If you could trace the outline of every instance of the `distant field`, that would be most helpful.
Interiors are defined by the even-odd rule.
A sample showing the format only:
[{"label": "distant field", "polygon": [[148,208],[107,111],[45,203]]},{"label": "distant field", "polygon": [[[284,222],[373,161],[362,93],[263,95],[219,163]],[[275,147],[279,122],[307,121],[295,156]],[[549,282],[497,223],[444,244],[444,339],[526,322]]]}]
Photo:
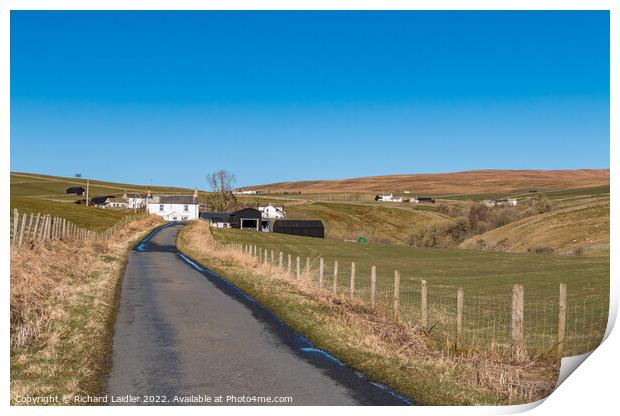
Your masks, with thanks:
[{"label": "distant field", "polygon": [[414,194],[447,195],[452,194],[480,194],[526,192],[530,189],[543,190],[561,190],[609,185],[609,169],[586,169],[582,170],[557,170],[553,171],[535,170],[486,170],[433,174],[409,174],[378,176],[336,180],[324,180],[276,183],[243,187],[243,189],[255,189],[273,193],[278,192],[326,193],[335,192],[397,192],[410,191]]},{"label": "distant field", "polygon": [[[76,178],[67,178],[25,173],[10,173],[10,194],[11,216],[14,208],[26,213],[42,213],[64,218],[79,226],[93,230],[103,230],[117,222],[131,211],[103,209],[73,204],[76,200],[84,198],[65,194],[66,188],[73,186],[81,186],[86,188],[86,180]],[[111,195],[120,196],[125,192],[136,192],[145,194],[149,187],[154,193],[171,194],[179,193],[191,194],[192,190],[168,187],[152,187],[104,182],[91,179],[89,189],[89,197]]]},{"label": "distant field", "polygon": [[290,205],[286,208],[288,217],[298,219],[320,219],[324,223],[327,237],[335,239],[356,239],[362,235],[371,241],[380,242],[397,242],[404,243],[411,233],[434,224],[450,222],[449,218],[437,213],[395,206],[375,205],[364,205],[340,203],[328,203],[316,202],[308,204]]},{"label": "distant field", "polygon": [[463,242],[460,246],[464,248],[474,248],[479,247],[483,244],[489,247],[514,252],[523,252],[529,249],[549,247],[554,249],[557,253],[568,254],[580,248],[584,254],[603,255],[609,256],[610,230],[610,201],[608,196],[599,198],[562,200],[559,208],[550,212],[523,219],[495,229],[481,235],[475,236]]},{"label": "distant field", "polygon": [[[348,294],[351,262],[356,262],[356,290],[361,297],[368,298],[371,265],[377,266],[377,290],[382,292],[388,299],[392,292],[394,270],[401,271],[401,297],[404,313],[415,321],[419,302],[420,279],[426,279],[429,285],[429,300],[447,315],[454,309],[456,290],[463,287],[466,295],[466,310],[469,339],[475,338],[489,340],[491,328],[496,342],[506,341],[509,334],[510,300],[512,283],[520,283],[525,286],[526,300],[526,327],[530,328],[528,341],[533,349],[547,347],[553,343],[557,314],[558,285],[562,282],[568,284],[570,310],[569,317],[572,332],[568,354],[583,352],[597,343],[606,324],[609,295],[609,258],[505,253],[457,249],[432,249],[371,243],[363,245],[345,242],[230,229],[213,231],[219,241],[255,244],[264,249],[292,254],[293,258],[301,255],[303,268],[306,256],[311,258],[313,271],[318,267],[318,256],[326,260],[326,276],[325,285],[330,288],[333,283],[332,272],[334,259],[339,261],[339,277],[337,284],[339,293]],[[448,337],[452,329],[448,320],[439,323],[435,330],[436,334]]]}]

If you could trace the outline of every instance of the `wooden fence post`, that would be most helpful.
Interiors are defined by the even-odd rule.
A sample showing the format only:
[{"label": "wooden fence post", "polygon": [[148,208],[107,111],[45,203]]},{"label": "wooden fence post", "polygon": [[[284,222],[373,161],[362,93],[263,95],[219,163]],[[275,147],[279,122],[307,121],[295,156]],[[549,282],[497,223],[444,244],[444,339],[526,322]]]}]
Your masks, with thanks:
[{"label": "wooden fence post", "polygon": [[25,212],[22,216],[22,223],[19,235],[18,247],[21,247],[23,242],[24,232],[25,234],[25,228],[27,219],[27,215]]},{"label": "wooden fence post", "polygon": [[306,257],[305,271],[305,275],[306,274],[308,278],[310,274],[310,258],[308,257]]},{"label": "wooden fence post", "polygon": [[399,310],[400,288],[400,272],[396,270],[395,269],[394,276],[394,303],[393,308],[395,316],[399,317],[398,316],[399,314]]},{"label": "wooden fence post", "polygon": [[371,278],[370,287],[371,291],[370,295],[371,303],[371,307],[375,308],[375,303],[376,283],[376,267],[374,264],[371,268]]},{"label": "wooden fence post", "polygon": [[301,270],[300,265],[300,258],[298,255],[296,258],[296,279],[300,279]]},{"label": "wooden fence post", "polygon": [[427,303],[427,281],[422,279],[421,284],[421,324],[423,328],[427,328],[428,326]]},{"label": "wooden fence post", "polygon": [[353,261],[351,264],[350,289],[350,297],[352,298],[354,297],[355,287],[355,264]]},{"label": "wooden fence post", "polygon": [[289,252],[288,257],[287,272],[289,275],[291,274],[292,260],[291,254]]},{"label": "wooden fence post", "polygon": [[35,222],[34,229],[32,233],[32,239],[33,243],[36,243],[38,239],[38,235],[40,218],[40,213],[37,213],[36,219]]},{"label": "wooden fence post", "polygon": [[564,354],[565,345],[566,329],[567,307],[567,288],[566,284],[562,283],[560,284],[559,301],[559,319],[558,323],[557,346],[556,359],[561,360]]},{"label": "wooden fence post", "polygon": [[18,225],[19,215],[18,211],[15,207],[14,211],[13,220],[13,238],[12,242],[14,246],[17,242]]},{"label": "wooden fence post", "polygon": [[28,243],[32,240],[33,226],[34,217],[34,213],[31,213],[30,216],[27,229],[27,236],[26,243]]},{"label": "wooden fence post", "polygon": [[523,328],[524,314],[524,289],[523,285],[515,284],[514,283],[512,291],[512,319],[511,330],[512,352],[513,357],[520,359],[523,358],[525,351]]},{"label": "wooden fence post", "polygon": [[275,250],[271,249],[271,264],[275,264],[274,257],[274,251]]},{"label": "wooden fence post", "polygon": [[263,263],[268,263],[268,251],[266,248],[264,251]]},{"label": "wooden fence post", "polygon": [[319,261],[319,288],[322,288],[323,286],[324,265],[324,259],[321,257]]},{"label": "wooden fence post", "polygon": [[461,349],[463,344],[463,320],[464,298],[464,292],[461,287],[457,292],[457,306],[456,329],[456,339],[455,346],[457,350]]},{"label": "wooden fence post", "polygon": [[338,267],[338,261],[336,260],[334,261],[333,288],[333,294],[336,295],[337,293],[337,285]]},{"label": "wooden fence post", "polygon": [[280,250],[278,260],[278,264],[279,268],[282,268],[283,266],[283,254]]}]

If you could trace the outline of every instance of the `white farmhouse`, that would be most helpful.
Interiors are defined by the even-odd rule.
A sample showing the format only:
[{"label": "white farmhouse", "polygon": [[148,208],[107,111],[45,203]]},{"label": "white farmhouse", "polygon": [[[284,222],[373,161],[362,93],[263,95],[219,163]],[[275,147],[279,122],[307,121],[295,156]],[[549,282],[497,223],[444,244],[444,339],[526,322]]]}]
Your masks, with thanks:
[{"label": "white farmhouse", "polygon": [[377,195],[377,198],[376,196],[375,200],[385,202],[392,202],[393,200],[393,194],[388,194],[390,195]]},{"label": "white farmhouse", "polygon": [[199,204],[196,190],[193,196],[176,195],[168,196],[155,196],[151,198],[147,197],[147,212],[150,214],[156,214],[168,221],[180,221],[197,220],[199,217]]},{"label": "white farmhouse", "polygon": [[130,209],[138,209],[143,208],[146,204],[146,197],[136,193],[126,193],[124,196],[127,203],[127,207]]},{"label": "white farmhouse", "polygon": [[285,214],[284,207],[282,206],[274,206],[270,204],[265,206],[259,206],[258,209],[261,213],[263,218],[267,218],[280,219],[284,218]]}]

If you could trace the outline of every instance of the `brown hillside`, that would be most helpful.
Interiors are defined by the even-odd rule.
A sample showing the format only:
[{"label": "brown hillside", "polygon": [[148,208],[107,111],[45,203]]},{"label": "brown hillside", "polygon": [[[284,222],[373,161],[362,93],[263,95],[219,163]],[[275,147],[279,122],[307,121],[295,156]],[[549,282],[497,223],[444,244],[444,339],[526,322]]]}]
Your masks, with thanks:
[{"label": "brown hillside", "polygon": [[241,189],[252,189],[267,192],[295,192],[310,193],[333,192],[401,192],[406,190],[416,193],[430,193],[437,195],[476,193],[526,191],[532,188],[539,190],[553,190],[579,188],[608,185],[610,180],[610,169],[584,169],[582,170],[486,170],[433,174],[409,174],[365,177],[351,179],[284,182],[244,187]]}]

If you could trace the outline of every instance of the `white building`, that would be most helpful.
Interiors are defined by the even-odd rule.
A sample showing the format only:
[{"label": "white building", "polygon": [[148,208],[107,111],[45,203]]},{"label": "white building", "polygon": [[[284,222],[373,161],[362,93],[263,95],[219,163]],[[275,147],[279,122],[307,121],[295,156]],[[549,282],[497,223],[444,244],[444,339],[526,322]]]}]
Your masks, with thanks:
[{"label": "white building", "polygon": [[244,190],[236,189],[238,190],[233,190],[232,193],[236,195],[254,195],[263,194],[263,192],[262,191],[252,190]]},{"label": "white building", "polygon": [[394,197],[393,194],[388,194],[390,195],[376,195],[378,196],[374,199],[377,201],[384,202],[397,202],[395,203],[403,202],[403,198],[401,197]]},{"label": "white building", "polygon": [[517,200],[513,198],[510,198],[506,199],[499,199],[484,201],[484,204],[489,207],[502,207],[513,206],[517,206]]},{"label": "white building", "polygon": [[126,193],[124,196],[127,203],[127,207],[130,209],[139,209],[143,208],[146,204],[146,197],[136,193]]},{"label": "white building", "polygon": [[168,221],[180,221],[197,220],[199,217],[199,204],[196,190],[193,196],[176,195],[168,196],[161,196],[147,197],[147,212],[150,214],[156,214]]},{"label": "white building", "polygon": [[126,201],[122,198],[107,198],[105,203],[104,208],[127,209],[128,206]]},{"label": "white building", "polygon": [[268,218],[279,219],[283,218],[286,214],[283,206],[274,206],[270,204],[266,206],[259,206],[258,209],[261,213],[263,218]]}]

